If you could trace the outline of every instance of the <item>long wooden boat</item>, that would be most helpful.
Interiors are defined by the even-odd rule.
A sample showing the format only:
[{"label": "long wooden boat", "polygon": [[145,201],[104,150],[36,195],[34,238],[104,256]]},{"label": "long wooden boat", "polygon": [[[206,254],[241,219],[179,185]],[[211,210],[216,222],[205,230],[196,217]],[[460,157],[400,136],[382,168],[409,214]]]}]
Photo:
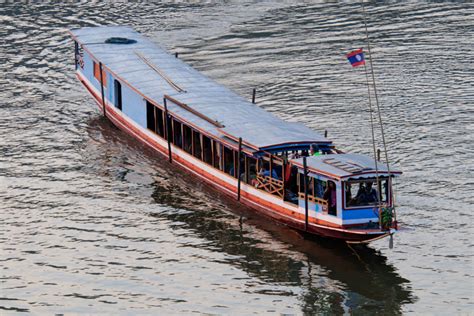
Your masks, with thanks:
[{"label": "long wooden boat", "polygon": [[119,128],[131,135],[178,165],[258,212],[296,229],[309,233],[342,240],[352,243],[366,243],[393,234],[397,227],[393,211],[392,178],[399,175],[399,171],[389,171],[386,165],[364,155],[343,153],[326,137],[300,124],[283,121],[203,75],[130,28],[113,26],[75,29],[70,31],[75,45],[75,67],[77,77],[93,97],[100,111]]}]

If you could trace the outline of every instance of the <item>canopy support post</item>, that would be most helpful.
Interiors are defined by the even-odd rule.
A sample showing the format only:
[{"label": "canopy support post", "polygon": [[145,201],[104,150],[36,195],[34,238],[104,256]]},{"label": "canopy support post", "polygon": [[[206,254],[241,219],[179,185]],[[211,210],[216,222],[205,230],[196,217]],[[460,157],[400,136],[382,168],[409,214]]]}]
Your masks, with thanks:
[{"label": "canopy support post", "polygon": [[252,94],[252,103],[255,104],[256,94],[256,90],[254,87]]},{"label": "canopy support post", "polygon": [[165,112],[165,131],[168,144],[168,150],[169,162],[172,163],[172,153],[171,149],[170,126],[170,121],[167,106],[167,101],[165,97],[163,100],[163,101]]},{"label": "canopy support post", "polygon": [[237,164],[237,177],[238,181],[237,192],[237,200],[240,201],[241,193],[241,176],[240,178],[241,170],[241,163],[242,145],[242,139],[240,136],[239,141],[238,149]]},{"label": "canopy support post", "polygon": [[75,45],[75,51],[74,55],[75,59],[75,70],[79,69],[78,68],[78,60],[79,46],[77,41],[74,41]]},{"label": "canopy support post", "polygon": [[309,230],[308,229],[308,188],[307,169],[307,158],[305,155],[303,158],[303,167],[304,187],[304,196],[305,216],[305,231]]}]

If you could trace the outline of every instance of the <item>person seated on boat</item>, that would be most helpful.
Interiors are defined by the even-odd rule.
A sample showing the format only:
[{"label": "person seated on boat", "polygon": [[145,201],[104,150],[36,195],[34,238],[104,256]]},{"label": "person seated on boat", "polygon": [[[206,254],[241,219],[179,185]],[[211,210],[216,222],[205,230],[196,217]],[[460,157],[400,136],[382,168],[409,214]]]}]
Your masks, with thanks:
[{"label": "person seated on boat", "polygon": [[358,205],[365,204],[367,199],[366,194],[366,192],[364,184],[362,182],[360,183],[359,184],[359,188],[355,197],[353,200],[353,204],[356,205]]},{"label": "person seated on boat", "polygon": [[328,214],[333,215],[337,215],[336,192],[336,188],[334,182],[328,180],[328,184],[323,196],[323,199],[327,201],[328,205]]},{"label": "person seated on boat", "polygon": [[255,173],[256,172],[250,171],[249,176],[249,181],[252,186],[257,187],[258,187],[258,182],[256,178],[257,177]]},{"label": "person seated on boat", "polygon": [[[270,171],[263,168],[262,167],[258,175],[265,177],[270,177]],[[278,175],[275,169],[272,169],[271,176],[271,177],[275,179],[279,179]]]},{"label": "person seated on boat", "polygon": [[316,144],[311,144],[310,149],[309,156],[320,156],[321,154],[321,152],[319,146]]},{"label": "person seated on boat", "polygon": [[367,203],[373,203],[378,201],[377,196],[377,192],[373,187],[372,189],[373,183],[371,182],[367,182],[365,190],[366,200]]}]

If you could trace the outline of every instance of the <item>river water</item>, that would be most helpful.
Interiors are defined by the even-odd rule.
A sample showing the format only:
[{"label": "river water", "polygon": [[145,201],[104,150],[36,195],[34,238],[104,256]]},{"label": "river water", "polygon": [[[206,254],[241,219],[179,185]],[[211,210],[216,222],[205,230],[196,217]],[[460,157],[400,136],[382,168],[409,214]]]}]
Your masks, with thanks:
[{"label": "river water", "polygon": [[367,12],[374,64],[391,163],[405,173],[397,182],[398,215],[404,229],[395,237],[395,248],[390,250],[386,239],[359,249],[320,239],[304,240],[295,232],[256,215],[166,161],[111,125],[96,111],[92,100],[74,77],[73,45],[65,31],[70,28],[113,24],[130,25],[210,77],[249,98],[255,86],[258,105],[286,120],[301,122],[320,132],[327,131],[339,148],[352,152],[371,153],[364,68],[351,68],[343,54],[354,48],[366,47],[361,6],[355,3],[307,3],[298,5],[285,2],[229,3],[150,3],[8,4],[1,2],[0,7],[0,210],[0,313],[28,312],[34,314],[186,314],[197,313],[226,314],[390,314],[420,313],[444,315],[473,313],[473,201],[474,63],[474,4],[458,2],[367,5]]}]

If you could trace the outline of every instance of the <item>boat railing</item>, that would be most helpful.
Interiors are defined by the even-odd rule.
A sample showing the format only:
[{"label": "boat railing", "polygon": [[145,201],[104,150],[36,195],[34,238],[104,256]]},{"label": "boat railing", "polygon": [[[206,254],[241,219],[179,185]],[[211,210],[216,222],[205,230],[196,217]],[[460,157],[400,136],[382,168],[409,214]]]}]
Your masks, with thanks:
[{"label": "boat railing", "polygon": [[282,198],[283,198],[284,194],[284,184],[282,180],[277,179],[267,176],[259,175],[258,174],[256,178],[257,182],[257,188],[265,191],[272,194],[277,195]]},{"label": "boat railing", "polygon": [[[323,213],[327,213],[328,211],[328,203],[326,200],[316,197],[312,195],[308,195],[308,202],[310,202],[321,205]],[[300,192],[299,195],[299,199],[300,199],[304,200],[305,196],[306,195],[302,192]]]}]

